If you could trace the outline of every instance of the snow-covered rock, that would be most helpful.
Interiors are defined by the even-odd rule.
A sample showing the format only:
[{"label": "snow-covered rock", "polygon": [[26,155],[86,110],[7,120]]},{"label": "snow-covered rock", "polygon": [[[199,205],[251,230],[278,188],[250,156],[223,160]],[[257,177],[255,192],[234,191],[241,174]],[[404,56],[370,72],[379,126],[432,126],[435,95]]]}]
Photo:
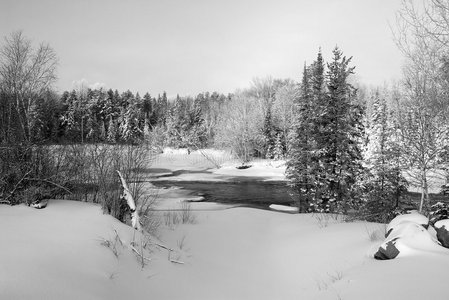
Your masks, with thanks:
[{"label": "snow-covered rock", "polygon": [[380,260],[385,260],[392,259],[396,258],[399,254],[400,253],[395,244],[396,244],[396,239],[394,239],[389,241],[385,242],[379,247],[378,251],[374,254],[374,258]]},{"label": "snow-covered rock", "polygon": [[30,204],[30,206],[38,209],[41,209],[46,207],[48,203],[48,200],[39,200],[37,201],[36,201]]},{"label": "snow-covered rock", "polygon": [[410,213],[397,216],[388,224],[386,231],[386,237],[389,237],[393,229],[400,224],[404,222],[410,222],[421,225],[422,226],[427,229],[428,228],[429,220],[427,217],[421,214],[416,211],[411,211]]},{"label": "snow-covered rock", "polygon": [[436,235],[438,240],[441,244],[444,247],[449,248],[449,219],[445,219],[437,222],[434,225],[436,231]]},{"label": "snow-covered rock", "polygon": [[411,254],[417,251],[431,251],[436,250],[440,247],[437,242],[423,225],[410,221],[403,221],[391,228],[390,233],[384,242],[380,246],[378,250],[374,255],[375,258],[382,260],[390,259]]}]

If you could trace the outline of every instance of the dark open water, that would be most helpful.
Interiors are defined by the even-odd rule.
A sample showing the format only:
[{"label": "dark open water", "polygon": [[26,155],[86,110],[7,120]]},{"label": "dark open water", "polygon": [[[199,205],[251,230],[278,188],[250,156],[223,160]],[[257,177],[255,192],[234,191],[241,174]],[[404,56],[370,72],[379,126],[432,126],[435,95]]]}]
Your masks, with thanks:
[{"label": "dark open water", "polygon": [[271,204],[292,205],[292,200],[288,193],[288,188],[285,181],[271,181],[267,182],[251,180],[227,182],[177,181],[163,180],[165,181],[151,181],[155,186],[168,188],[174,186],[189,190],[195,195],[204,197],[204,201],[211,202],[215,202],[231,204],[239,204],[262,207],[267,207]]}]

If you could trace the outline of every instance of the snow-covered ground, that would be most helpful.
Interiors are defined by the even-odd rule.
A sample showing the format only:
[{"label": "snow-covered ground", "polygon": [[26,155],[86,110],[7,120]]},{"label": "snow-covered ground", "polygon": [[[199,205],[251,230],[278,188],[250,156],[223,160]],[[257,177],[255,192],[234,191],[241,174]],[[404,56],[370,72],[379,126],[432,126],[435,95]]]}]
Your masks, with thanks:
[{"label": "snow-covered ground", "polygon": [[[343,223],[321,216],[290,214],[244,208],[236,208],[218,211],[196,211],[196,224],[181,225],[173,229],[163,228],[160,233],[163,244],[176,250],[172,257],[186,263],[182,265],[168,262],[168,250],[152,245],[151,261],[143,269],[128,245],[135,238],[131,228],[102,213],[99,207],[91,204],[69,201],[51,201],[46,209],[39,210],[22,206],[0,206],[0,229],[2,243],[0,249],[0,299],[247,299],[447,299],[447,271],[449,267],[449,251],[435,253],[423,251],[389,261],[376,261],[371,257],[381,240],[372,241],[370,231],[381,237],[385,229],[383,225],[363,223]],[[112,250],[101,243],[105,240],[114,241],[116,230],[124,246],[117,244],[118,258]]]},{"label": "snow-covered ground", "polygon": [[[447,299],[447,271],[449,267],[449,250],[434,251],[416,250],[390,261],[377,261],[372,256],[384,239],[385,225],[361,222],[345,223],[326,215],[295,214],[239,207],[226,209],[222,206],[215,210],[195,210],[207,204],[210,209],[218,207],[208,203],[192,203],[195,223],[175,226],[161,226],[158,239],[154,238],[144,256],[152,259],[143,269],[130,245],[133,240],[139,252],[140,237],[131,228],[102,213],[100,207],[86,203],[52,200],[45,209],[40,210],[21,205],[12,207],[0,205],[0,299],[355,299]],[[177,166],[175,158],[171,165],[166,162],[157,168],[173,171],[188,168],[191,162],[183,160],[184,166]],[[168,251],[154,244],[159,243],[174,249],[170,257],[185,264],[169,262]],[[206,162],[201,160],[189,170],[209,169]],[[168,193],[174,202],[184,200],[182,193]],[[265,179],[272,169],[257,173]],[[163,220],[163,212],[157,212]],[[116,239],[117,234],[124,246]]]},{"label": "snow-covered ground", "polygon": [[152,164],[153,175],[164,175],[169,174],[174,171],[179,173],[179,175],[170,177],[170,180],[201,181],[222,181],[231,180],[234,178],[249,178],[261,180],[285,180],[285,172],[286,166],[285,161],[275,161],[263,159],[256,159],[248,164],[252,167],[245,169],[237,169],[236,167],[241,165],[241,162],[234,158],[228,153],[222,150],[207,149],[198,151],[193,151],[189,154],[186,149],[172,150],[174,149],[164,149],[164,153],[157,156],[154,160]]}]

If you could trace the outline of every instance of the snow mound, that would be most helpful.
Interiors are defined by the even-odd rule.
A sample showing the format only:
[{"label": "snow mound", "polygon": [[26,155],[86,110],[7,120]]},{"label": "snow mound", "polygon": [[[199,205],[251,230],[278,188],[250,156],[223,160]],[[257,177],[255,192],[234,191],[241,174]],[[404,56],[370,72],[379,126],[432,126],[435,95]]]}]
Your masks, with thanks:
[{"label": "snow mound", "polygon": [[163,154],[180,155],[185,155],[189,154],[189,152],[187,148],[183,148],[175,149],[167,147],[163,149]]},{"label": "snow mound", "polygon": [[298,213],[299,212],[299,208],[295,207],[288,206],[282,205],[272,204],[268,207],[272,210],[284,212],[294,213]]},{"label": "snow mound", "polygon": [[397,216],[391,221],[387,227],[386,232],[387,232],[386,237],[389,237],[390,232],[397,226],[402,223],[405,222],[410,222],[424,226],[426,228],[428,227],[429,219],[416,211],[411,211],[410,213]]},{"label": "snow mound", "polygon": [[445,219],[443,220],[437,221],[434,225],[434,227],[440,229],[444,227],[447,229],[449,229],[449,219]]},{"label": "snow mound", "polygon": [[255,161],[251,161],[251,167],[249,168],[238,169],[241,163],[234,161],[229,161],[222,164],[221,168],[214,171],[214,174],[224,175],[231,176],[239,176],[256,177],[263,178],[268,181],[271,180],[280,181],[285,180],[285,174],[286,166],[285,161],[280,160],[276,161],[265,159]]},{"label": "snow mound", "polygon": [[388,237],[380,246],[378,251],[375,255],[375,258],[380,259],[392,259],[398,257],[408,256],[423,251],[439,251],[440,249],[439,242],[433,238],[431,234],[421,225],[411,221],[404,221],[394,227]]},{"label": "snow mound", "polygon": [[[435,237],[433,227],[429,228],[429,219],[415,211],[412,211],[411,213],[398,216],[389,223],[387,227],[387,232],[385,241],[381,244],[374,256],[377,259],[392,259],[401,256],[405,256],[422,252],[439,252],[446,251],[440,246],[445,244],[441,242],[441,236],[442,234],[436,226],[438,241]],[[449,219],[447,223],[441,222],[438,226],[449,225]]]}]

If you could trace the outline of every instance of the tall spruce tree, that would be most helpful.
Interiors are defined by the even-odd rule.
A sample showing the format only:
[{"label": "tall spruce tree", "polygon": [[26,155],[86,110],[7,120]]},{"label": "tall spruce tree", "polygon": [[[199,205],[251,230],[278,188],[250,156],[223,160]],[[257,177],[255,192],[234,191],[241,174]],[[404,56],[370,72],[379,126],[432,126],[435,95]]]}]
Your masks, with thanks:
[{"label": "tall spruce tree", "polygon": [[315,204],[315,210],[346,212],[352,199],[353,187],[362,169],[361,162],[362,158],[359,144],[363,130],[362,119],[363,113],[362,108],[352,102],[357,92],[348,81],[348,77],[353,73],[354,67],[349,66],[351,59],[343,56],[337,46],[333,51],[333,60],[327,64],[326,81],[326,94],[319,106],[320,112],[317,122],[317,158],[319,162],[320,170],[318,177],[317,197]]},{"label": "tall spruce tree", "polygon": [[264,152],[265,158],[273,159],[274,155],[275,141],[276,131],[274,127],[272,114],[271,109],[271,105],[268,105],[267,110],[265,115],[264,124],[262,130],[264,146],[265,150]]},{"label": "tall spruce tree", "polygon": [[289,159],[287,163],[286,176],[289,180],[289,184],[292,189],[295,200],[300,210],[304,212],[309,211],[310,205],[315,200],[316,188],[315,171],[317,170],[316,165],[316,160],[313,159],[316,147],[314,132],[315,126],[314,121],[316,117],[314,108],[316,97],[314,97],[314,88],[318,88],[319,82],[319,77],[323,75],[321,53],[319,53],[317,61],[308,69],[304,64],[303,76],[299,96],[294,102],[295,113],[293,119],[293,129],[290,131],[288,153]]}]

